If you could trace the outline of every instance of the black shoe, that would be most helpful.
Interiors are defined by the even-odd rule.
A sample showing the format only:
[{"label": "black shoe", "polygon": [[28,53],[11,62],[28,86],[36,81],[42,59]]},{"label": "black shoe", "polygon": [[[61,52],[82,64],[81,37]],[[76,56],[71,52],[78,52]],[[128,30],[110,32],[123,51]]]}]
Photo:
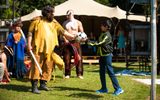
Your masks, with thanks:
[{"label": "black shoe", "polygon": [[46,82],[48,82],[44,80],[40,80],[40,85],[39,89],[42,90],[49,91],[49,89],[46,85]]},{"label": "black shoe", "polygon": [[40,94],[40,90],[39,92],[38,88],[33,88],[32,91],[32,93],[39,94]]},{"label": "black shoe", "polygon": [[49,91],[49,88],[46,86],[40,85],[39,89],[42,90]]},{"label": "black shoe", "polygon": [[40,92],[37,87],[38,81],[39,80],[31,80],[32,88],[32,93],[39,94],[40,94]]}]

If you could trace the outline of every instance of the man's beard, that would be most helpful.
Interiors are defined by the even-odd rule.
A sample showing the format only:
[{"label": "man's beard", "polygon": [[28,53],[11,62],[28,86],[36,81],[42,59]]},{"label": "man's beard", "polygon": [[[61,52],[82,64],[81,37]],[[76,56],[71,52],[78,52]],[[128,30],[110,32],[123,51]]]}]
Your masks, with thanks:
[{"label": "man's beard", "polygon": [[53,21],[53,17],[49,17],[46,19],[50,22],[52,22]]}]

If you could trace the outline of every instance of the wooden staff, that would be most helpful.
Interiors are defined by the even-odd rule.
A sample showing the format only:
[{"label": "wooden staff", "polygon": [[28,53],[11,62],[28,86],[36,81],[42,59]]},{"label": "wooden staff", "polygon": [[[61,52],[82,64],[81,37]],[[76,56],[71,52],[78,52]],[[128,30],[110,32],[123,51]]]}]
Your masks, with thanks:
[{"label": "wooden staff", "polygon": [[[35,62],[40,73],[41,76],[42,74],[42,70],[38,62],[35,57],[35,56],[32,51],[31,49],[30,51],[29,51],[32,57]],[[22,30],[20,30],[20,34],[21,32],[23,39],[24,37],[25,42],[27,43],[25,36]]]}]

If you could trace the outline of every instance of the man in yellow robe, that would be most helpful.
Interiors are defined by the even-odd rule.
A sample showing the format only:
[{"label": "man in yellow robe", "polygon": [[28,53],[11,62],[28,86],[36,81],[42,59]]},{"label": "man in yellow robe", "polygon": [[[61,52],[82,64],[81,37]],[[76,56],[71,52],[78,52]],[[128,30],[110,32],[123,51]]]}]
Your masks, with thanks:
[{"label": "man in yellow robe", "polygon": [[28,50],[32,50],[33,51],[38,62],[39,63],[42,70],[42,75],[40,75],[40,73],[34,61],[32,62],[32,66],[29,73],[29,79],[31,79],[32,88],[32,92],[35,93],[39,94],[40,92],[37,87],[38,81],[39,79],[40,81],[40,89],[48,91],[49,90],[47,86],[46,87],[46,82],[50,80],[51,76],[52,68],[53,67],[52,65],[53,63],[59,66],[59,68],[63,68],[64,67],[64,63],[60,56],[57,55],[54,51],[55,46],[58,46],[58,35],[62,35],[69,39],[73,39],[77,36],[70,34],[62,28],[62,26],[53,18],[54,16],[54,8],[49,6],[47,6],[42,9],[42,14],[43,16],[38,19],[34,20],[31,24],[29,28],[28,39]]}]

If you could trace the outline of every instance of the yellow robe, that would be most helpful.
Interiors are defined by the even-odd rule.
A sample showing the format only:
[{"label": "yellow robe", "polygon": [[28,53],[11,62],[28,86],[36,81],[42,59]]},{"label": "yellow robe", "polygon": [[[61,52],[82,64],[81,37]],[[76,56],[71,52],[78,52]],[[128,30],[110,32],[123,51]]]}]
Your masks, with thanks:
[{"label": "yellow robe", "polygon": [[34,49],[35,54],[38,54],[39,52],[42,53],[42,52],[48,55],[48,60],[50,60],[50,58],[51,54],[54,49],[56,45],[60,45],[58,43],[58,35],[65,32],[64,31],[64,30],[60,24],[55,20],[51,21],[53,22],[48,22],[43,19],[40,19],[33,21],[30,26],[29,31],[29,32],[34,33],[34,36],[32,40],[32,46]]},{"label": "yellow robe", "polygon": [[39,79],[49,81],[50,79],[53,66],[53,63],[57,65],[61,70],[64,66],[64,63],[62,59],[55,53],[54,54],[54,49],[56,45],[60,45],[58,43],[58,35],[63,34],[64,32],[64,30],[60,24],[55,20],[51,21],[53,22],[48,22],[43,19],[38,19],[34,21],[33,21],[30,26],[29,28],[29,32],[33,33],[32,39],[32,43],[33,51],[38,62],[39,63],[42,70],[42,75],[41,77],[38,68],[36,66],[34,60],[32,63],[32,67],[30,68],[29,75],[29,79]]}]

